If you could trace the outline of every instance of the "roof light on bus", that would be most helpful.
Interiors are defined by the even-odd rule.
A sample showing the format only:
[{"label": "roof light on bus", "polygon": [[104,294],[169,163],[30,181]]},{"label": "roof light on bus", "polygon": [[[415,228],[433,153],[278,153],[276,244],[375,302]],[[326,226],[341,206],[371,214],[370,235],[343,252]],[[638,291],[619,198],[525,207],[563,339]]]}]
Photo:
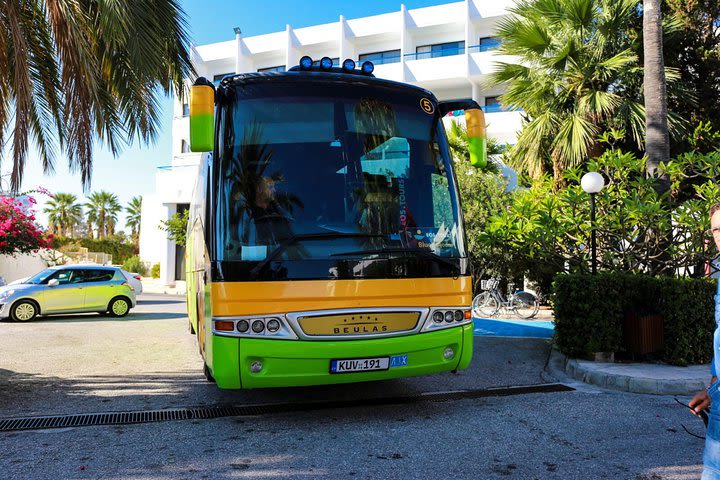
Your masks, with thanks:
[{"label": "roof light on bus", "polygon": [[260,320],[254,320],[252,324],[252,331],[256,333],[262,333],[265,328],[265,327],[264,323]]},{"label": "roof light on bus", "polygon": [[299,65],[302,70],[308,70],[312,68],[313,61],[311,57],[306,55],[306,56],[301,57],[300,62],[299,60]]},{"label": "roof light on bus", "polygon": [[347,59],[343,61],[342,67],[344,71],[349,72],[353,71],[355,68],[355,61],[351,59]]},{"label": "roof light on bus", "polygon": [[362,71],[367,74],[371,74],[374,70],[374,64],[370,61],[366,61],[362,63],[361,69]]},{"label": "roof light on bus", "polygon": [[233,331],[235,328],[234,322],[230,321],[215,321],[215,330],[220,331]]},{"label": "roof light on bus", "polygon": [[322,57],[320,61],[320,68],[323,70],[329,70],[333,67],[333,62],[331,58],[327,57]]}]

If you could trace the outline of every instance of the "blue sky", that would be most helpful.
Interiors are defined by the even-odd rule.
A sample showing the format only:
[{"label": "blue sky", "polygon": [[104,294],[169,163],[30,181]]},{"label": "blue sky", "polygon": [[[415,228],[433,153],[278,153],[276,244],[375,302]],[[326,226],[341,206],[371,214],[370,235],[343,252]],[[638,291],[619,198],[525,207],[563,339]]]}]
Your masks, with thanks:
[{"label": "blue sky", "polygon": [[[240,26],[245,37],[285,30],[286,23],[296,28],[337,21],[341,14],[349,19],[390,12],[399,10],[402,2],[408,9],[448,3],[442,0],[407,0],[403,2],[394,0],[335,0],[331,1],[313,0],[236,1],[228,0],[181,0],[187,14],[193,43],[200,45],[234,39],[233,27]],[[171,99],[165,99],[162,125],[156,142],[151,145],[130,145],[116,158],[100,145],[95,151],[91,190],[107,190],[116,194],[124,206],[134,196],[152,193],[154,189],[154,175],[156,167],[170,164],[171,140]],[[56,173],[50,176],[44,175],[37,156],[30,154],[25,171],[23,189],[28,190],[41,185],[53,192],[70,192],[82,199],[84,195],[81,186],[79,174],[73,174],[68,171],[66,158],[60,157],[56,158]],[[40,211],[47,199],[38,197]],[[45,215],[38,211],[41,224],[46,222]],[[4,162],[3,173],[7,172],[8,162]],[[120,222],[121,227],[124,219],[121,215]]]}]

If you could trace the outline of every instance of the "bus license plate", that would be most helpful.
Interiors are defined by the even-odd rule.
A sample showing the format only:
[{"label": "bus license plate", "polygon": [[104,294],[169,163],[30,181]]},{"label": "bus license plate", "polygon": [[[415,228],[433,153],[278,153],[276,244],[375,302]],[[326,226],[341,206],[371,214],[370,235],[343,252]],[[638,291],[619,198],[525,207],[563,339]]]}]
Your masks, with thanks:
[{"label": "bus license plate", "polygon": [[331,360],[330,365],[330,373],[349,373],[354,372],[377,371],[388,370],[389,368],[390,361],[389,357],[384,357],[380,358],[354,359]]}]

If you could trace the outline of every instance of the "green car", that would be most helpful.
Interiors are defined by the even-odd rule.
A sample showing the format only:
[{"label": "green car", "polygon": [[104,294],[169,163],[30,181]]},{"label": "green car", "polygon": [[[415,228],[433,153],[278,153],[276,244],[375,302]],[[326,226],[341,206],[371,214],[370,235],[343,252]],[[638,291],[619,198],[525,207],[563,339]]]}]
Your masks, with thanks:
[{"label": "green car", "polygon": [[0,319],[10,318],[15,321],[31,321],[39,315],[47,315],[92,312],[105,313],[118,317],[123,317],[137,304],[134,290],[120,268],[108,266],[84,265],[80,264],[55,267],[49,268],[19,283],[0,287]]}]

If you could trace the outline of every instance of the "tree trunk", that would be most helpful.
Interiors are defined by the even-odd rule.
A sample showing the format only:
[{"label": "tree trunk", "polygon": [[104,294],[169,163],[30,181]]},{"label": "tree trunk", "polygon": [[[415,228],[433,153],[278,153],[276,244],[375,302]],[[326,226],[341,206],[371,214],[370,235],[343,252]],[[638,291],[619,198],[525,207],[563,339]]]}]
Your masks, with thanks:
[{"label": "tree trunk", "polygon": [[666,84],[664,69],[663,50],[661,0],[643,0],[644,71],[644,101],[646,113],[646,141],[645,145],[647,158],[646,171],[648,176],[657,179],[656,186],[659,192],[667,192],[670,187],[669,177],[665,174],[659,171],[659,163],[669,161],[669,137],[667,119],[667,107]]},{"label": "tree trunk", "polygon": [[[645,145],[647,158],[646,173],[649,178],[653,178],[656,191],[662,195],[670,191],[670,181],[666,173],[659,170],[660,163],[669,161],[669,136],[667,120],[667,105],[666,82],[664,70],[661,0],[643,0],[644,95],[646,122],[646,141]],[[650,262],[650,270],[660,274],[671,275],[674,271],[669,267],[670,259],[668,249],[670,245],[670,235],[662,232],[654,231],[649,233],[651,238],[645,239],[649,254],[656,258]],[[664,201],[669,203],[669,197],[665,197]]]}]

